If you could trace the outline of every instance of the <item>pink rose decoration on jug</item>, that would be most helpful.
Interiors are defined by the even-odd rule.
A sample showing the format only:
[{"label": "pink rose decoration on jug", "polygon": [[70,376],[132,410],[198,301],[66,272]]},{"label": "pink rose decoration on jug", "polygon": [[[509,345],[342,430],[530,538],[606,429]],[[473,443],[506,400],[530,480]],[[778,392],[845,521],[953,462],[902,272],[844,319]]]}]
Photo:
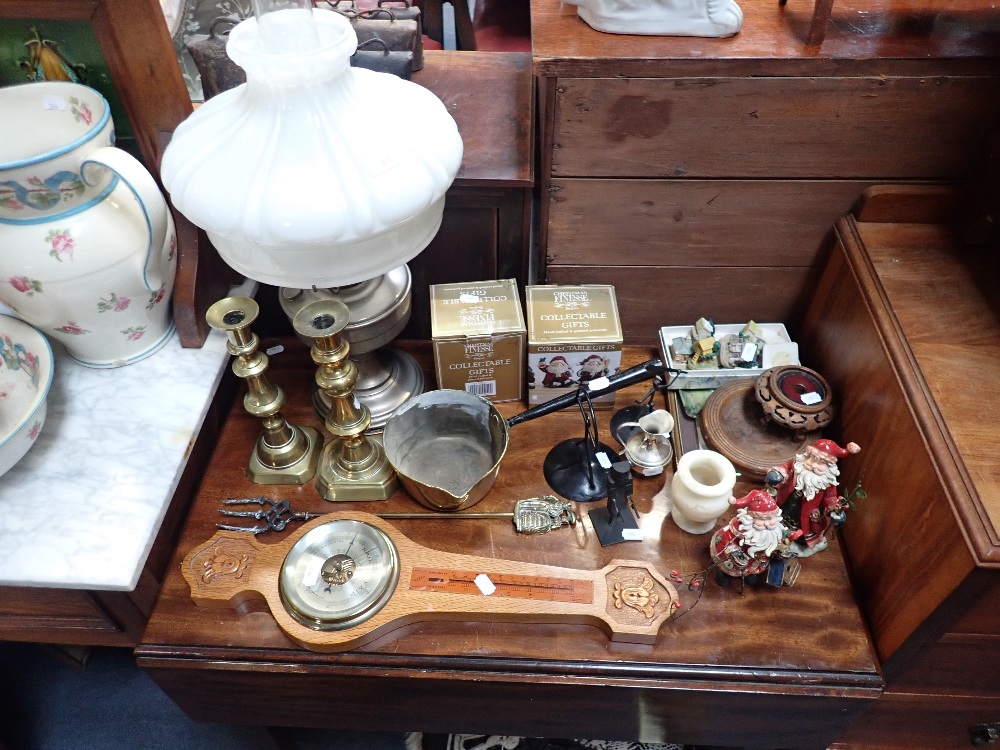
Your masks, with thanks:
[{"label": "pink rose decoration on jug", "polygon": [[109,299],[102,298],[97,304],[98,312],[109,312],[107,311],[120,312],[125,311],[129,306],[131,302],[130,298],[124,296],[120,297],[112,292]]},{"label": "pink rose decoration on jug", "polygon": [[9,282],[16,290],[29,296],[33,296],[37,292],[42,293],[42,286],[41,282],[35,279],[31,279],[26,276],[10,277]]}]

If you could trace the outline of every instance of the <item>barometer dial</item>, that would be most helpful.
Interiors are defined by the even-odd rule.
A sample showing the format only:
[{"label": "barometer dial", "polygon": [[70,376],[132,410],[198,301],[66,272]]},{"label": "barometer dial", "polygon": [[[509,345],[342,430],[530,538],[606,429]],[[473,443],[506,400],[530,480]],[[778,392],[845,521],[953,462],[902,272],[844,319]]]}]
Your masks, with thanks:
[{"label": "barometer dial", "polygon": [[367,620],[379,612],[393,594],[399,577],[399,561],[395,545],[385,533],[375,526],[355,520],[334,520],[313,528],[296,542],[285,557],[279,576],[279,588],[282,604],[295,621],[316,630],[338,630],[350,628]]}]

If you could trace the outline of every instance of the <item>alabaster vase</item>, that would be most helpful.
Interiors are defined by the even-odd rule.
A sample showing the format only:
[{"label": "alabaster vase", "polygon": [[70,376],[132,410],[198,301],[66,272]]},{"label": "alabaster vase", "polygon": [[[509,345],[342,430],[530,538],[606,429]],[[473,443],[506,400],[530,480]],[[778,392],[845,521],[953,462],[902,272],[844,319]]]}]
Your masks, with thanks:
[{"label": "alabaster vase", "polygon": [[71,82],[40,82],[0,88],[0,300],[19,317],[62,344],[75,360],[90,367],[113,367],[133,363],[159,350],[169,339],[173,331],[170,299],[176,268],[174,228],[167,205],[153,178],[136,159],[116,147],[109,105],[96,90]]},{"label": "alabaster vase", "polygon": [[463,148],[456,124],[440,100],[425,88],[391,75],[351,67],[348,61],[358,42],[349,20],[337,13],[316,8],[312,14],[318,41],[313,49],[271,51],[264,26],[251,17],[230,32],[226,53],[247,72],[247,83],[211,98],[178,127],[162,161],[161,176],[176,208],[205,230],[225,262],[247,277],[277,286],[304,289],[340,286],[365,281],[397,268],[420,252],[433,238],[441,224],[445,194],[460,167]]},{"label": "alabaster vase", "polygon": [[712,530],[720,517],[729,507],[737,476],[735,466],[722,454],[708,450],[693,450],[682,455],[677,463],[676,470],[670,484],[670,514],[677,526],[691,534],[701,534]]}]

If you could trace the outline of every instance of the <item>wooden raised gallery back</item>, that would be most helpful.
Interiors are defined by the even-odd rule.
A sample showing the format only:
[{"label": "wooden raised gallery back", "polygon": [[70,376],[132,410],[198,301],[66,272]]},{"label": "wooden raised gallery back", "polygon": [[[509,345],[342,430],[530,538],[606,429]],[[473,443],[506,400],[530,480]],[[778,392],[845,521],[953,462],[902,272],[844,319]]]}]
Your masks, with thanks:
[{"label": "wooden raised gallery back", "polygon": [[1000,474],[995,466],[999,409],[992,395],[1000,384],[1000,317],[995,280],[1000,269],[994,246],[965,246],[948,223],[920,223],[911,213],[904,222],[858,221],[849,216],[836,224],[837,244],[811,300],[802,331],[811,362],[825,374],[843,406],[836,432],[862,445],[862,456],[845,466],[841,484],[846,488],[861,480],[868,494],[841,534],[853,573],[852,578],[885,671],[887,688],[875,711],[841,738],[847,746],[907,747],[968,746],[971,725],[1000,720],[1000,694],[994,678],[1000,668],[1000,534]]}]

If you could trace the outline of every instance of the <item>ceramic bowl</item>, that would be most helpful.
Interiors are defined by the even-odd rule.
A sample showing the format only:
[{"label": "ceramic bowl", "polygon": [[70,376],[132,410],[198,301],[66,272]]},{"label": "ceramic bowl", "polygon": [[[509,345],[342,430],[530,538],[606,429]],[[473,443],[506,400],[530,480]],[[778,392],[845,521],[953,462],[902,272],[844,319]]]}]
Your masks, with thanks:
[{"label": "ceramic bowl", "polygon": [[52,349],[44,336],[26,323],[9,316],[0,314],[0,475],[5,474],[23,457],[34,443],[40,432],[46,416],[46,401],[52,382],[54,366]]}]

